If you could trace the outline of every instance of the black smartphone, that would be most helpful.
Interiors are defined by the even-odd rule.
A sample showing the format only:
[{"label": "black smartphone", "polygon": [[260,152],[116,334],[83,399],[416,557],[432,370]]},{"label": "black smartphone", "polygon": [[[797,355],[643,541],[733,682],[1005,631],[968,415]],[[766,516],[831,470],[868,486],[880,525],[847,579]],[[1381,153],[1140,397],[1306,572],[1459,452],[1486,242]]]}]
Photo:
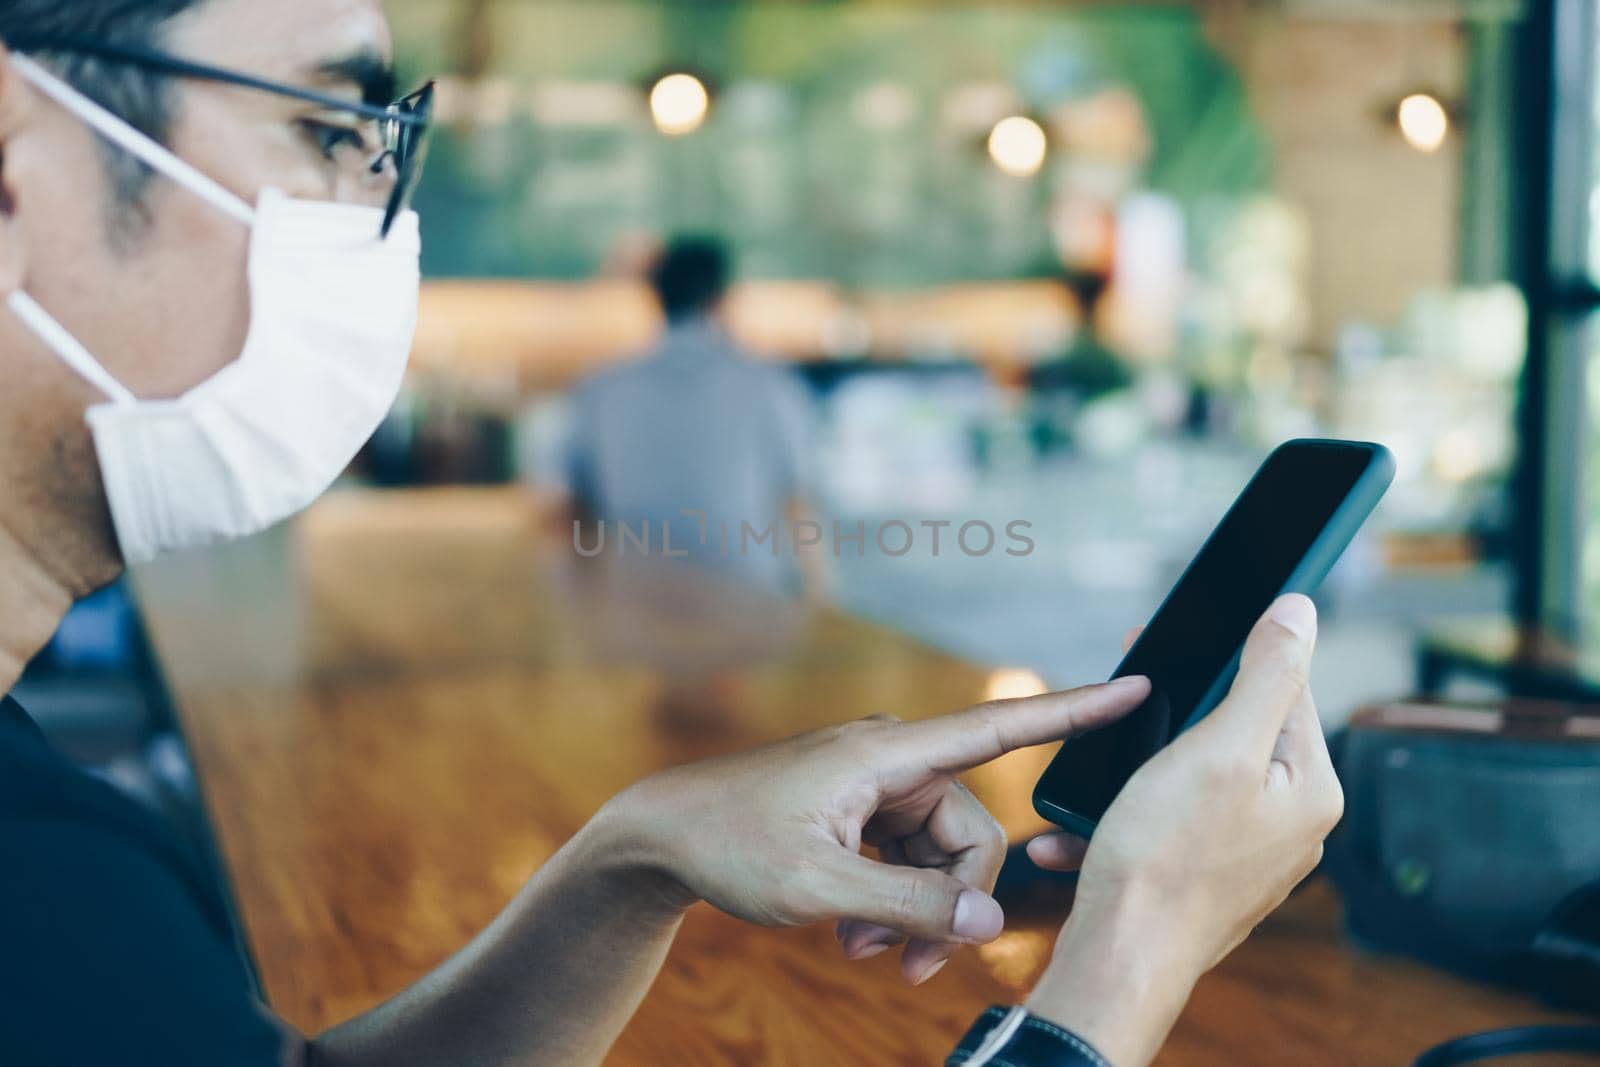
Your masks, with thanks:
[{"label": "black smartphone", "polygon": [[1312,592],[1332,567],[1393,481],[1394,461],[1387,448],[1373,443],[1308,439],[1286,442],[1267,458],[1219,523],[1112,676],[1149,676],[1153,690],[1140,706],[1116,722],[1066,741],[1035,787],[1034,806],[1042,817],[1071,831],[1088,837],[1120,790],[1143,763],[1219,703],[1232,683],[1246,638],[1254,624],[1280,594]]}]

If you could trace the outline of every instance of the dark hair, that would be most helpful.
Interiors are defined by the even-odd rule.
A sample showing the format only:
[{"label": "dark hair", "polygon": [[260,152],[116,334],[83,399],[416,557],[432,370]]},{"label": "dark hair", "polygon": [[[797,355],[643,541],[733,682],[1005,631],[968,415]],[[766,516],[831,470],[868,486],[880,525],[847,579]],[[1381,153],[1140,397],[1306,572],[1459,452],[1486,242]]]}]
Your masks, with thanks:
[{"label": "dark hair", "polygon": [[[25,42],[34,37],[70,35],[86,36],[121,44],[161,47],[168,21],[198,6],[206,0],[0,0],[0,40]],[[29,53],[96,102],[160,143],[167,142],[171,118],[167,76],[128,64],[64,52],[41,50]],[[137,208],[152,171],[138,159],[102,140],[120,219],[127,219],[127,208]]]},{"label": "dark hair", "polygon": [[709,237],[687,236],[671,240],[650,270],[650,281],[668,321],[676,321],[711,309],[725,293],[729,284],[730,262],[726,247],[721,241]]},{"label": "dark hair", "polygon": [[1093,315],[1103,298],[1110,284],[1110,279],[1107,274],[1099,271],[1080,269],[1067,269],[1063,275],[1062,281],[1079,303],[1081,311],[1086,315]]}]

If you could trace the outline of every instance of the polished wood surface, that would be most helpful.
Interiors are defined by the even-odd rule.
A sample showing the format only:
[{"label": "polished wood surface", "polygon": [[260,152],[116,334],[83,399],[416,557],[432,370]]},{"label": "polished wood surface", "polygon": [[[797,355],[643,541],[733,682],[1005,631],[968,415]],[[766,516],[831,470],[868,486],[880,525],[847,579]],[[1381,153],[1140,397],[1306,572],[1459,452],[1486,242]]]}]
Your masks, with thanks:
[{"label": "polished wood surface", "polygon": [[[269,999],[291,1022],[313,1031],[369,1007],[433,967],[492,917],[522,883],[610,794],[662,766],[761,743],[822,724],[885,711],[909,718],[936,714],[1027,685],[1026,674],[984,670],[863,620],[769,601],[662,565],[584,564],[515,489],[334,494],[289,528],[248,544],[155,565],[136,576],[137,592],[188,741]],[[961,954],[923,989],[905,987],[888,956],[848,965],[824,928],[778,932],[747,927],[702,908],[692,913],[662,975],[611,1059],[618,1065],[732,1065],[937,1064],[983,1005],[1017,999],[1040,971],[1066,903],[1063,898],[1018,915],[998,943]],[[1471,1029],[1551,1019],[1530,1001],[1351,949],[1338,935],[1335,904],[1326,887],[1312,884],[1201,985],[1160,1062],[1171,1065],[1402,1064],[1428,1045]],[[1018,753],[968,779],[1015,836],[1037,827],[1027,795],[1049,752]]]}]

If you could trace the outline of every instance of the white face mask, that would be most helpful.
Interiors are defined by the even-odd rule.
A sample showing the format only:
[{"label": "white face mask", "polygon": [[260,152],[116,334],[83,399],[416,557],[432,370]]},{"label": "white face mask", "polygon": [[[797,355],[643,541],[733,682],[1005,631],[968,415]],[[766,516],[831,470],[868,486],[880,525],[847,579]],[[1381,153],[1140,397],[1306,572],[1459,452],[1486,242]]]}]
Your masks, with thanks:
[{"label": "white face mask", "polygon": [[252,227],[248,265],[250,324],[241,356],[177,400],[140,400],[114,379],[88,351],[28,295],[18,290],[8,297],[9,308],[57,355],[111,399],[87,411],[119,543],[130,566],[167,553],[252,535],[300,511],[331,485],[382,421],[400,388],[415,328],[418,298],[420,240],[415,213],[398,217],[386,241],[378,238],[383,212],[376,208],[290,198],[272,189],[263,192],[255,209],[22,55],[11,60],[33,85],[115,143],[213,205]]}]

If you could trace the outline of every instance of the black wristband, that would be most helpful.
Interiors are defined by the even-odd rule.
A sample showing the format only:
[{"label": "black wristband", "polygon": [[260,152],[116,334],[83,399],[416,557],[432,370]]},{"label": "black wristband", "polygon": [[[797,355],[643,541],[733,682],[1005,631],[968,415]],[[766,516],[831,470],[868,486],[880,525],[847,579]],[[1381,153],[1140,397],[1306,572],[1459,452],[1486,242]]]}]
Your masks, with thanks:
[{"label": "black wristband", "polygon": [[[1046,1020],[1030,1015],[1020,1008],[1009,1009],[996,1006],[988,1009],[982,1014],[946,1061],[946,1067],[1050,1067],[1110,1067],[1109,1062],[1087,1042],[1073,1033]],[[990,1049],[991,1037],[1004,1039],[998,1047]]]}]

